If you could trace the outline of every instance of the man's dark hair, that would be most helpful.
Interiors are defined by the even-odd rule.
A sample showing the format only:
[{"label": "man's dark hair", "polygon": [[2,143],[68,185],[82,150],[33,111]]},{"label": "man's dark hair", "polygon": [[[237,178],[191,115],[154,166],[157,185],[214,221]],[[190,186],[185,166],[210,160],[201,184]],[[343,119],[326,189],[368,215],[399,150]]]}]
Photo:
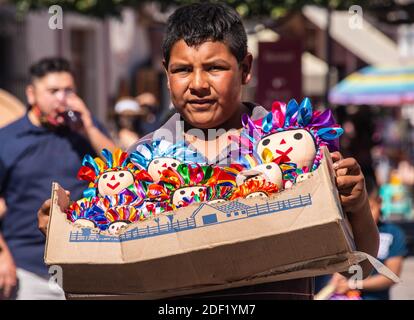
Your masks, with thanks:
[{"label": "man's dark hair", "polygon": [[219,41],[226,44],[239,63],[244,59],[247,53],[247,36],[239,14],[233,8],[221,3],[212,3],[205,2],[187,5],[179,8],[168,18],[166,33],[162,46],[165,63],[168,67],[172,46],[179,40],[184,40],[189,47],[198,46],[207,41]]},{"label": "man's dark hair", "polygon": [[66,59],[59,57],[48,57],[42,59],[31,66],[29,70],[31,81],[41,78],[45,76],[50,73],[59,72],[67,72],[73,74],[71,69],[70,64]]}]

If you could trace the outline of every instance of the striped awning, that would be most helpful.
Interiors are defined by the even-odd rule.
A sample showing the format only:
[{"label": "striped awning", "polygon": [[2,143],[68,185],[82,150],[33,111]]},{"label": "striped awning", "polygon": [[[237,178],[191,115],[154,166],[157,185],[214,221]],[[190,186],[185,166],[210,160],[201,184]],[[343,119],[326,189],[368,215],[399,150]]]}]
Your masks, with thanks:
[{"label": "striped awning", "polygon": [[366,67],[357,72],[352,74],[344,79],[331,90],[329,96],[330,103],[348,105],[346,104],[363,105],[396,106],[400,106],[414,103],[414,65],[408,66],[372,66]]}]

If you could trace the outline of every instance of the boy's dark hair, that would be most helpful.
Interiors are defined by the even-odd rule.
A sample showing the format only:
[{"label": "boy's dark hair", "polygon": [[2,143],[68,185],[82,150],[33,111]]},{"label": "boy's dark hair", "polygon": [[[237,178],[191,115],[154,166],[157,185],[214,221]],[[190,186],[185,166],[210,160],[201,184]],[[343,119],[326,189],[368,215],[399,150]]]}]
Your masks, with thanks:
[{"label": "boy's dark hair", "polygon": [[66,59],[59,57],[48,57],[42,59],[31,66],[29,70],[31,81],[41,78],[45,76],[50,73],[59,72],[67,72],[73,74],[71,69],[70,64]]},{"label": "boy's dark hair", "polygon": [[239,14],[232,8],[222,3],[214,3],[205,2],[187,5],[179,8],[169,17],[167,24],[166,33],[162,46],[165,65],[168,66],[172,47],[178,40],[184,40],[189,47],[197,46],[207,41],[219,41],[226,44],[239,63],[244,59],[247,53],[247,36]]}]

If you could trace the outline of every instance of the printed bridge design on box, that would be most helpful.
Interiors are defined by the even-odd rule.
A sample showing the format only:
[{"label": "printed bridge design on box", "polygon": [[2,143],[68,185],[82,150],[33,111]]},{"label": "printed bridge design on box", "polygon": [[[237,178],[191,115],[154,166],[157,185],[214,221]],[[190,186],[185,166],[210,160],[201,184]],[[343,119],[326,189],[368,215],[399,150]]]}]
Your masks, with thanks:
[{"label": "printed bridge design on box", "polygon": [[310,194],[303,196],[301,195],[297,197],[265,204],[249,206],[236,200],[225,204],[213,204],[203,203],[187,218],[179,220],[173,220],[177,217],[173,214],[162,216],[167,221],[161,222],[159,217],[154,219],[155,224],[153,226],[139,227],[129,230],[118,236],[113,236],[102,234],[90,228],[83,228],[78,231],[71,231],[69,239],[70,242],[119,242],[135,240],[145,238],[154,237],[166,234],[180,232],[193,229],[210,226],[221,223],[225,223],[237,220],[256,217],[261,215],[272,214],[283,211],[312,205],[312,199]]}]

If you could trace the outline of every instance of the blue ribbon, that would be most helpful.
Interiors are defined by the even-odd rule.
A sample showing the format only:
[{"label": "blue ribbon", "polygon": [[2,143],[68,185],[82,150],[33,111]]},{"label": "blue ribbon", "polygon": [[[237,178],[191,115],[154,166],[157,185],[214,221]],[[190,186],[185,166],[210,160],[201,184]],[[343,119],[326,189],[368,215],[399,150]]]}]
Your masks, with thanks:
[{"label": "blue ribbon", "polygon": [[90,198],[95,197],[97,193],[97,189],[95,188],[89,188],[83,191],[83,196],[86,198]]},{"label": "blue ribbon", "polygon": [[318,130],[317,133],[317,134],[321,139],[326,140],[334,140],[340,137],[344,132],[345,131],[341,128],[334,128],[330,127],[332,128],[323,128]]},{"label": "blue ribbon", "polygon": [[100,172],[99,168],[94,159],[88,154],[86,155],[85,155],[82,161],[82,166],[86,166],[89,167],[95,171],[95,175],[98,176]]},{"label": "blue ribbon", "polygon": [[101,152],[107,163],[107,166],[110,168],[114,167],[113,166],[113,158],[112,154],[109,150],[105,149],[103,149],[102,152]]},{"label": "blue ribbon", "polygon": [[284,127],[289,127],[292,119],[293,118],[295,114],[297,114],[299,107],[297,102],[295,99],[291,99],[288,103],[286,109],[285,119],[284,123]]},{"label": "blue ribbon", "polygon": [[308,99],[307,97],[303,99],[299,107],[298,122],[301,125],[305,127],[310,123],[312,116],[312,107],[309,97]]},{"label": "blue ribbon", "polygon": [[262,128],[265,133],[267,133],[271,131],[273,126],[273,115],[270,111],[263,119],[262,122]]}]

